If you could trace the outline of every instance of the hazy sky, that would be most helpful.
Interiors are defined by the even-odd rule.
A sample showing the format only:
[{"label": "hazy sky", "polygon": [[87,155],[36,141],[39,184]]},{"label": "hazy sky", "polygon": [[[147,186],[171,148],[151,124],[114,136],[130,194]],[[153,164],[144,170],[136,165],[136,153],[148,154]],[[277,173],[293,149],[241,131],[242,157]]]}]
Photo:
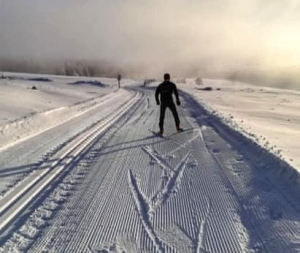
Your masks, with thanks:
[{"label": "hazy sky", "polygon": [[266,66],[290,66],[300,64],[300,0],[294,0],[152,0],[146,1],[132,0],[0,0],[0,56],[17,58],[96,59],[104,59],[124,64],[147,64],[154,69],[172,65],[184,67],[199,63],[206,64],[219,68],[229,65],[260,64]]}]

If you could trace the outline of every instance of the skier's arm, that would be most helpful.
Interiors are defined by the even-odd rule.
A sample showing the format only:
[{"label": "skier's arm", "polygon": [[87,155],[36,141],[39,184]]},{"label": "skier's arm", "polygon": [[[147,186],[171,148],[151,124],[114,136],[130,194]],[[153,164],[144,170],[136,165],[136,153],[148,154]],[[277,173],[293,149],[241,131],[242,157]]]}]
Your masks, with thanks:
[{"label": "skier's arm", "polygon": [[159,100],[160,86],[158,86],[156,90],[155,95],[156,102],[159,106],[160,103]]}]

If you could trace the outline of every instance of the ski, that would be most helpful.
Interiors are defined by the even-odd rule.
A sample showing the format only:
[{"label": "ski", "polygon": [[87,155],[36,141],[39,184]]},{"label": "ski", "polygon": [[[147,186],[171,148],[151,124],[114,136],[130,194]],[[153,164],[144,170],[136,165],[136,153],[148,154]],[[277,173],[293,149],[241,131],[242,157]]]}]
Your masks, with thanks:
[{"label": "ski", "polygon": [[160,134],[159,131],[155,131],[151,129],[148,129],[153,135],[158,137],[165,138],[165,139],[168,138],[172,137],[179,134],[190,131],[194,131],[196,129],[194,128],[189,128],[185,129],[181,129],[181,130],[168,135]]},{"label": "ski", "polygon": [[149,129],[148,129],[153,135],[159,137],[164,138],[163,134],[161,134],[157,131],[156,131]]}]

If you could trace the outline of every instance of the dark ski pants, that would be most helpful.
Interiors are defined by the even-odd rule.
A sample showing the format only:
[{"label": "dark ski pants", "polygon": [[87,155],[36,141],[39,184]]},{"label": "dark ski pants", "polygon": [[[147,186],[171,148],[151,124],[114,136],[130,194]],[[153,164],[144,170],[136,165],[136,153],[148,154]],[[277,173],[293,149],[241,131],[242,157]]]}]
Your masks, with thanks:
[{"label": "dark ski pants", "polygon": [[160,112],[160,114],[159,127],[162,131],[164,123],[165,113],[167,106],[170,109],[173,115],[175,121],[176,127],[177,128],[179,128],[180,124],[180,122],[176,108],[176,107],[173,101],[171,102],[165,103],[161,103]]}]

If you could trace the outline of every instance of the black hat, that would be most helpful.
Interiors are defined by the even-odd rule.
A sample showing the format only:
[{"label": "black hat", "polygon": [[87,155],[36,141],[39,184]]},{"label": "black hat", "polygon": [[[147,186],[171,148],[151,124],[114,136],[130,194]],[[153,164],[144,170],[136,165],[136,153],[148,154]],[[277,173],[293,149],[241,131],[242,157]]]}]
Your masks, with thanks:
[{"label": "black hat", "polygon": [[164,76],[164,80],[170,80],[170,74],[169,73],[165,73]]}]

